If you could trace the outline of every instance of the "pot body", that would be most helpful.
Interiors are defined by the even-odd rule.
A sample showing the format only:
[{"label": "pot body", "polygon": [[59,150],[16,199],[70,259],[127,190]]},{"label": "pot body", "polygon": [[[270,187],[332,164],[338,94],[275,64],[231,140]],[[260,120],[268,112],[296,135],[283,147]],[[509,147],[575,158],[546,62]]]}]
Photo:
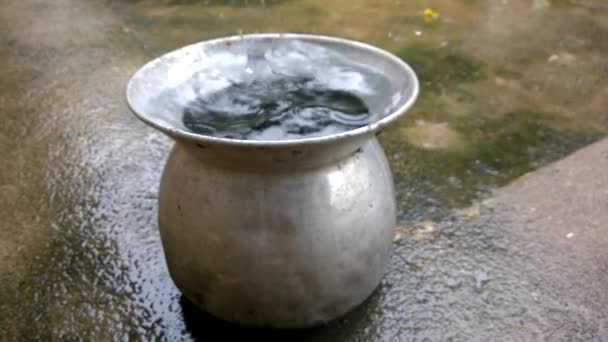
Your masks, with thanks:
[{"label": "pot body", "polygon": [[385,156],[375,136],[368,134],[357,138],[331,144],[276,149],[246,148],[238,149],[204,145],[184,140],[178,140],[165,166],[159,196],[159,223],[162,242],[171,276],[177,286],[189,300],[210,314],[235,323],[283,328],[307,327],[337,318],[364,301],[379,284],[390,256],[395,218],[395,200],[392,176]]}]

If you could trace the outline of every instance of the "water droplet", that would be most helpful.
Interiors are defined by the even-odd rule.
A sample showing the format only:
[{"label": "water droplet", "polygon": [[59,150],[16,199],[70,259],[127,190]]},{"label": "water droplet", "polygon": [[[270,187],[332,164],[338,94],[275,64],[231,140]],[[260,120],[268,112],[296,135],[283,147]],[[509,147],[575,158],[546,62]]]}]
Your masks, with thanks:
[{"label": "water droplet", "polygon": [[491,279],[491,278],[488,272],[483,270],[476,270],[473,274],[474,285],[477,290],[481,290]]},{"label": "water droplet", "polygon": [[455,279],[451,278],[446,281],[446,284],[450,289],[454,290],[458,288],[462,285],[463,281],[460,279]]}]

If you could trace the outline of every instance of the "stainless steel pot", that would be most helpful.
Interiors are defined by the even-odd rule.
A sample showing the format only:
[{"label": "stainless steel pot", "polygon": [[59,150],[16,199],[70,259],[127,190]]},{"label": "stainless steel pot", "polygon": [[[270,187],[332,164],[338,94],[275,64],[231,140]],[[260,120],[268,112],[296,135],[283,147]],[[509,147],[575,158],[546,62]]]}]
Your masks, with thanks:
[{"label": "stainless steel pot", "polygon": [[[379,284],[390,256],[395,218],[395,201],[392,176],[383,151],[376,138],[376,133],[402,115],[413,103],[418,93],[418,81],[412,69],[398,58],[380,49],[358,42],[329,37],[293,34],[256,34],[206,41],[177,50],[148,63],[133,76],[128,84],[127,99],[132,110],[140,119],[175,139],[176,144],[166,164],[159,192],[159,228],[169,270],[176,285],[188,299],[211,314],[235,323],[286,328],[310,326],[339,317],[365,300]],[[299,40],[320,45],[347,54],[360,63],[381,70],[390,82],[392,91],[368,100],[380,115],[369,125],[340,134],[295,140],[271,141],[249,141],[217,138],[189,133],[179,121],[181,113],[158,109],[157,95],[176,85],[211,55],[240,46],[262,50],[288,40]]]}]

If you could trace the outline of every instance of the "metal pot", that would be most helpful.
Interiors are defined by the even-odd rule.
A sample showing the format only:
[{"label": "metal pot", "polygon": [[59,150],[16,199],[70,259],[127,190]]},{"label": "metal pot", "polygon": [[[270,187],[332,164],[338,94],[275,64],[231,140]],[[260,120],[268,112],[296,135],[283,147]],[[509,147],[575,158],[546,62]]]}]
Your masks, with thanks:
[{"label": "metal pot", "polygon": [[[289,328],[310,326],[337,318],[364,301],[379,284],[390,256],[395,218],[395,201],[392,176],[384,153],[376,138],[377,133],[404,113],[413,103],[418,93],[418,82],[412,69],[398,58],[380,49],[358,42],[329,37],[293,34],[256,34],[206,41],[177,50],[148,63],[131,78],[127,90],[127,100],[132,110],[141,120],[174,138],[176,143],[164,169],[159,192],[159,225],[162,243],[171,277],[185,296],[202,309],[225,320],[242,324]],[[382,71],[391,83],[392,92],[378,95],[369,101],[381,115],[369,125],[340,134],[295,140],[271,141],[232,140],[194,134],[186,130],[179,120],[180,113],[168,109],[160,110],[154,97],[175,86],[212,54],[246,45],[250,49],[264,49],[289,40],[302,40],[346,53],[359,62]]]}]

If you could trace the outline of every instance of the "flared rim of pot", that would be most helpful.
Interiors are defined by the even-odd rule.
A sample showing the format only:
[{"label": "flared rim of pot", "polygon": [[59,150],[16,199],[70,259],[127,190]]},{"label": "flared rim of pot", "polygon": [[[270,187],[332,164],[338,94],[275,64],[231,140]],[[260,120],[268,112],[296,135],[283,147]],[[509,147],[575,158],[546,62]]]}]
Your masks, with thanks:
[{"label": "flared rim of pot", "polygon": [[[404,115],[413,105],[419,95],[419,82],[415,72],[410,65],[398,57],[387,51],[366,43],[339,37],[308,34],[286,33],[263,33],[230,36],[197,42],[166,53],[148,62],[134,73],[127,84],[126,93],[127,104],[136,117],[148,125],[157,129],[177,140],[184,140],[211,145],[216,145],[248,147],[285,147],[324,144],[371,134],[378,132]],[[194,133],[185,128],[177,127],[146,113],[141,97],[142,90],[149,86],[154,87],[154,80],[150,81],[149,73],[182,57],[198,50],[203,50],[208,46],[215,46],[222,45],[228,47],[241,41],[264,40],[297,40],[322,44],[339,45],[370,56],[386,64],[392,64],[392,69],[398,71],[400,75],[387,75],[394,79],[400,79],[408,85],[399,90],[401,98],[397,105],[391,108],[390,112],[379,119],[368,124],[354,129],[334,134],[293,139],[277,140],[246,140],[218,137]]]}]

